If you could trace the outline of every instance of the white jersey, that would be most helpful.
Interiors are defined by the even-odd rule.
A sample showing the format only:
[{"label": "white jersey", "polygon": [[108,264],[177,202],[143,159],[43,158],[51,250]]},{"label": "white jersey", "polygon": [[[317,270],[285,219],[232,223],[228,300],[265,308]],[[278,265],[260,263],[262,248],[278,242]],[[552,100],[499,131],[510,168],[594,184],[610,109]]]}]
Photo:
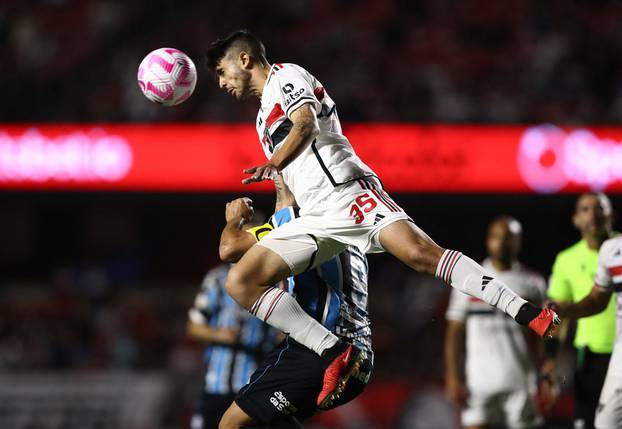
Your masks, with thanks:
[{"label": "white jersey", "polygon": [[[453,288],[446,316],[447,319],[466,323],[466,382],[471,392],[486,394],[515,390],[532,389],[534,385],[533,371],[525,336],[525,329],[502,312],[480,300],[465,294]],[[485,260],[482,265],[490,273],[505,284],[519,296],[532,302],[541,303],[545,297],[546,284],[543,277],[527,269],[519,263],[515,263],[510,270],[500,272],[496,271],[489,260]]]},{"label": "white jersey", "polygon": [[597,287],[616,293],[617,305],[616,337],[613,351],[608,370],[607,377],[612,376],[622,378],[622,273],[622,235],[608,240],[603,243],[599,251],[599,255],[597,271],[594,282]]},{"label": "white jersey", "polygon": [[313,104],[317,114],[320,132],[317,138],[282,171],[283,179],[295,197],[303,215],[315,210],[320,211],[324,209],[324,202],[337,186],[365,177],[376,176],[374,172],[358,158],[347,138],[343,135],[335,104],[319,81],[304,69],[294,64],[273,64],[263,90],[260,107],[256,123],[256,128],[266,156],[269,160],[275,151],[283,144],[292,127],[291,114],[302,105],[309,103]]}]

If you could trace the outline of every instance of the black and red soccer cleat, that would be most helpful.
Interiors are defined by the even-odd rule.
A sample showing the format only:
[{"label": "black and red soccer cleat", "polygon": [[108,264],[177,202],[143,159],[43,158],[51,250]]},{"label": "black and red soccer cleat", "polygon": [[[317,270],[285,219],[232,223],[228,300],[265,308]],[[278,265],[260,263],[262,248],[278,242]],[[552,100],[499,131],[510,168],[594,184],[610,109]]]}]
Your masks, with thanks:
[{"label": "black and red soccer cleat", "polygon": [[317,404],[320,409],[325,409],[331,406],[344,390],[347,382],[350,377],[357,374],[364,357],[362,350],[355,346],[339,340],[334,346],[324,352],[321,357],[326,366],[324,374],[323,387],[317,399]]},{"label": "black and red soccer cleat", "polygon": [[560,320],[556,313],[551,308],[539,308],[529,303],[525,303],[521,308],[515,319],[519,324],[527,326],[532,330],[542,337],[546,336],[551,337],[553,332],[560,322]]}]

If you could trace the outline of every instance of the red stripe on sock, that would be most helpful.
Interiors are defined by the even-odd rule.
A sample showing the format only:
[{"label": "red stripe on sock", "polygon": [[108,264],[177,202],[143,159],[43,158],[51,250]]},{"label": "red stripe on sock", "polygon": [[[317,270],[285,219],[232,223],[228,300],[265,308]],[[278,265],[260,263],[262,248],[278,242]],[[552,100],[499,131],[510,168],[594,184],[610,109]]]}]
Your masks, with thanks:
[{"label": "red stripe on sock", "polygon": [[280,300],[285,292],[286,291],[280,290],[279,289],[279,293],[273,299],[270,305],[270,307],[264,319],[265,323],[271,315],[276,305]]},{"label": "red stripe on sock", "polygon": [[448,255],[447,256],[446,260],[441,273],[441,278],[444,282],[448,283],[446,279],[447,278],[447,274],[453,258],[456,252],[454,250],[450,250]]},{"label": "red stripe on sock", "polygon": [[450,264],[446,277],[446,283],[451,284],[451,277],[454,269],[457,262],[460,258],[462,254],[459,252],[455,251],[455,253]]},{"label": "red stripe on sock", "polygon": [[452,251],[450,250],[446,250],[443,254],[440,261],[439,260],[440,267],[437,277],[441,279],[442,280],[444,280],[443,275],[447,262],[452,253]]},{"label": "red stripe on sock", "polygon": [[267,293],[268,294],[271,290],[273,288],[268,288],[260,297],[251,308],[250,313],[256,316],[257,315],[257,311],[261,305]]}]

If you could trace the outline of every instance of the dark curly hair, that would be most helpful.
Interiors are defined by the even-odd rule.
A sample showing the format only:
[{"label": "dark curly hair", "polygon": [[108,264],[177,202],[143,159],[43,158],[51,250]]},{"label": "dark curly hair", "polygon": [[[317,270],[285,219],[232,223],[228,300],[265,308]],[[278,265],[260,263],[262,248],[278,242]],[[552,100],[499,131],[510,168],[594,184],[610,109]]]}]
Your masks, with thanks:
[{"label": "dark curly hair", "polygon": [[231,49],[236,49],[247,52],[251,57],[263,64],[267,64],[266,51],[262,42],[255,36],[247,30],[237,30],[226,37],[212,42],[207,50],[205,55],[207,68],[213,73],[221,59],[224,58]]}]

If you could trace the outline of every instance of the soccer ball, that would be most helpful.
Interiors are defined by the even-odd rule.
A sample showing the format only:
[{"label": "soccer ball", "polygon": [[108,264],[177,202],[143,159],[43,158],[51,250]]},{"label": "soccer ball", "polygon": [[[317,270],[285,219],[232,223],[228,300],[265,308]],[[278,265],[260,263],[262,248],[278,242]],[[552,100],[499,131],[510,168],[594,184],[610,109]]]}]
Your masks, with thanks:
[{"label": "soccer ball", "polygon": [[167,106],[178,105],[190,97],[196,85],[197,75],[194,63],[184,52],[173,48],[160,48],[149,53],[139,65],[137,77],[139,86],[144,95],[153,102]]}]

